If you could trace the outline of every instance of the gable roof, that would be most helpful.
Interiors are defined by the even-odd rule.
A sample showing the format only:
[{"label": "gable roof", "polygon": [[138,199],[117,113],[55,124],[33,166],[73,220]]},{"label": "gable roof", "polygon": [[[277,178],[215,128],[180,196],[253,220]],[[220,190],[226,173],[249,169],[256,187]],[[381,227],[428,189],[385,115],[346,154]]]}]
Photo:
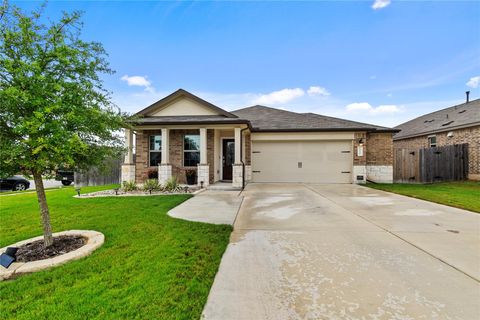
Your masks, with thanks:
[{"label": "gable roof", "polygon": [[397,132],[398,130],[374,125],[325,116],[312,113],[297,113],[258,105],[241,109],[231,112],[241,118],[246,119],[250,121],[253,131],[287,132],[302,131],[350,131],[354,130],[386,132]]},{"label": "gable roof", "polygon": [[466,103],[464,103],[450,107],[427,114],[406,122],[395,127],[396,129],[400,129],[401,131],[394,135],[394,140],[409,138],[424,135],[431,134],[480,125],[480,98]]},{"label": "gable roof", "polygon": [[188,98],[208,108],[213,110],[222,116],[229,118],[236,118],[235,115],[221,108],[216,106],[211,103],[200,98],[187,91],[182,89],[178,89],[178,90],[171,94],[136,113],[136,115],[145,116],[162,107],[167,105],[180,98]]}]

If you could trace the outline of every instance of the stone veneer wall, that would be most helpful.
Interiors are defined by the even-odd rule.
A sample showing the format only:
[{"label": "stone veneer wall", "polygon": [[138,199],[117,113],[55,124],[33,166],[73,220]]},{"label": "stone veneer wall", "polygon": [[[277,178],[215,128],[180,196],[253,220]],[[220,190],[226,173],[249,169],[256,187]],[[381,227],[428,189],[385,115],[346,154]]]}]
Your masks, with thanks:
[{"label": "stone veneer wall", "polygon": [[[437,139],[437,146],[443,146],[467,143],[469,144],[468,150],[469,158],[469,178],[472,179],[480,180],[480,126],[473,127],[447,131],[434,134]],[[428,135],[421,136],[394,141],[394,149],[410,148],[414,149],[427,148],[429,147],[428,142]],[[446,135],[451,131],[453,132],[453,137],[449,138]]]},{"label": "stone veneer wall", "polygon": [[367,139],[368,147],[366,150],[366,175],[368,180],[380,183],[393,183],[393,146],[392,133],[367,133]]},{"label": "stone veneer wall", "polygon": [[[186,183],[185,170],[188,169],[197,169],[197,167],[183,167],[183,138],[185,134],[199,134],[199,129],[175,129],[170,131],[170,153],[169,160],[172,167],[172,175],[177,177],[179,183]],[[161,130],[139,130],[136,135],[136,166],[135,175],[137,183],[142,183],[146,180],[148,169],[157,170],[158,167],[148,167],[149,137],[150,135],[161,134]],[[214,177],[213,165],[214,161],[214,131],[211,129],[207,129],[207,160],[210,168],[209,175],[210,183],[213,183]]]}]

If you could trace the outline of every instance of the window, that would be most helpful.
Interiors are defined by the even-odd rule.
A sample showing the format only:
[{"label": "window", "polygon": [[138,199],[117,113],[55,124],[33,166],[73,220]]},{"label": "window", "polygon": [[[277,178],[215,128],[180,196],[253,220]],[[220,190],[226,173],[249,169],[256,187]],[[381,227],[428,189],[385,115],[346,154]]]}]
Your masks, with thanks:
[{"label": "window", "polygon": [[200,161],[200,136],[198,135],[185,135],[184,138],[184,165],[185,167],[196,166]]},{"label": "window", "polygon": [[429,136],[428,139],[428,143],[429,147],[436,147],[436,145],[437,147],[436,136]]},{"label": "window", "polygon": [[149,150],[149,166],[156,166],[160,164],[161,162],[161,135],[151,135],[150,137]]}]

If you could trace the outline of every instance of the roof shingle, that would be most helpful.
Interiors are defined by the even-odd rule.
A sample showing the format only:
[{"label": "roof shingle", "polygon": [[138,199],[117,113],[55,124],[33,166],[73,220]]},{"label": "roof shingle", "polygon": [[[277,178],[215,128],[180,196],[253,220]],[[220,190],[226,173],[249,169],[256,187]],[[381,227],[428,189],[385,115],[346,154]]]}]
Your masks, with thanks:
[{"label": "roof shingle", "polygon": [[342,119],[330,117],[312,113],[297,113],[263,106],[258,105],[237,110],[231,112],[240,118],[249,120],[254,131],[344,131],[349,130],[388,131],[395,132],[396,130],[390,128],[378,126]]},{"label": "roof shingle", "polygon": [[424,115],[399,125],[394,128],[402,130],[394,136],[394,140],[404,139],[407,138],[446,131],[473,126],[480,125],[480,98],[472,101],[443,109]]}]

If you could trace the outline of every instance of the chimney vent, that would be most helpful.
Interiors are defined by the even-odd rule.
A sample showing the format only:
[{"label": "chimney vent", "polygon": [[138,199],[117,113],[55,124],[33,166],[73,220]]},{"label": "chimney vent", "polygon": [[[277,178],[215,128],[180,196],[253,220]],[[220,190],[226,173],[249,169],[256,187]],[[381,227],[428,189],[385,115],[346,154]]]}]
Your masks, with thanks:
[{"label": "chimney vent", "polygon": [[469,103],[469,97],[470,91],[466,91],[466,103]]}]

